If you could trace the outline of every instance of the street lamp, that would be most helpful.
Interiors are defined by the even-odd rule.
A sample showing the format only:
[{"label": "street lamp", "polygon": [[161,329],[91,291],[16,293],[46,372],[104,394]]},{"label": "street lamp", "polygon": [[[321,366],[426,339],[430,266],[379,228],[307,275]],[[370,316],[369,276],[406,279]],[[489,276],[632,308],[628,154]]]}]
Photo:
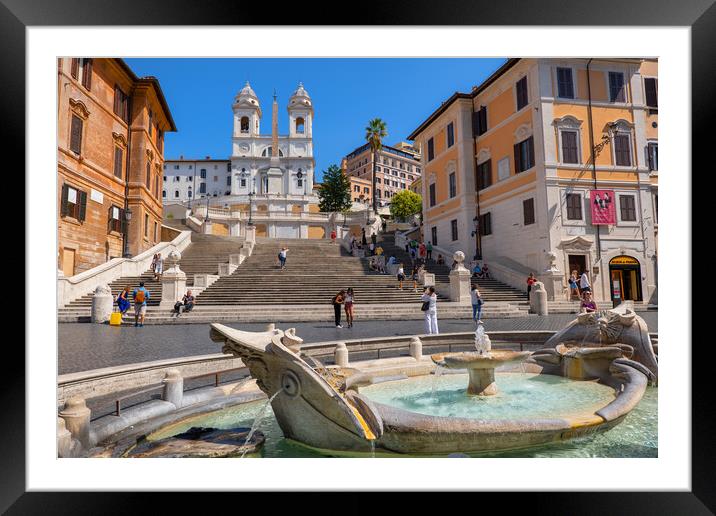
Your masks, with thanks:
[{"label": "street lamp", "polygon": [[125,221],[124,241],[123,258],[130,258],[131,256],[128,245],[128,227],[132,216],[132,212],[129,207],[125,209],[124,215]]},{"label": "street lamp", "polygon": [[481,257],[481,250],[479,244],[479,217],[475,216],[473,219],[474,230],[472,231],[471,236],[474,236],[476,239],[476,250],[475,259],[480,261]]},{"label": "street lamp", "polygon": [[205,220],[206,223],[210,222],[209,211],[210,196],[208,192],[206,194],[207,206],[207,210]]},{"label": "street lamp", "polygon": [[248,226],[252,226],[254,225],[252,219],[252,205],[253,197],[255,194],[254,190],[250,191],[248,195],[249,197],[249,215]]}]

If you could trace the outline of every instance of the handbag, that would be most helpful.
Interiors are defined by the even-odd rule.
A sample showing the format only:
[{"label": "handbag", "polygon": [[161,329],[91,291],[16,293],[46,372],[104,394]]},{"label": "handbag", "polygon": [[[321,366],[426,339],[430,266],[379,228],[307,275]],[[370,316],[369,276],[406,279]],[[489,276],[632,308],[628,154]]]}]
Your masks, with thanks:
[{"label": "handbag", "polygon": [[430,302],[423,302],[421,307],[421,311],[427,311],[429,310]]}]

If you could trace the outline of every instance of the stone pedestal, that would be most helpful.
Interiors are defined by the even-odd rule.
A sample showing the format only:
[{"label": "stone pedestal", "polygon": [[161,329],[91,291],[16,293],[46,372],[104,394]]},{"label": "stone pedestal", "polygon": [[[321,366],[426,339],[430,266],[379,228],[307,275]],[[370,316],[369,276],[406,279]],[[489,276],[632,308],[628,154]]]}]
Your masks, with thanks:
[{"label": "stone pedestal", "polygon": [[181,300],[186,291],[186,274],[180,270],[178,263],[181,258],[181,254],[177,251],[171,251],[165,260],[169,267],[162,275],[162,295],[160,307],[165,308],[172,308],[176,302]]},{"label": "stone pedestal", "polygon": [[72,435],[66,428],[64,419],[57,417],[57,441],[58,457],[63,458],[72,457]]},{"label": "stone pedestal", "polygon": [[496,384],[495,386],[494,368],[490,368],[488,369],[469,369],[469,382],[467,392],[470,395],[488,396],[497,394],[498,390]]},{"label": "stone pedestal", "polygon": [[230,275],[236,270],[237,266],[231,263],[222,263],[218,265],[218,275],[221,277]]},{"label": "stone pedestal", "polygon": [[456,267],[449,273],[450,285],[450,300],[462,304],[470,304],[471,300],[470,291],[470,281],[471,273],[465,268],[463,264],[465,256],[463,252],[457,251],[453,256],[453,258],[457,263]]},{"label": "stone pedestal", "polygon": [[427,287],[431,286],[435,286],[435,274],[433,273],[429,273],[425,272],[424,274],[423,272],[423,277],[422,282],[423,286]]},{"label": "stone pedestal", "polygon": [[245,229],[245,242],[252,244],[256,243],[256,227],[254,226],[247,225]]},{"label": "stone pedestal", "polygon": [[87,407],[84,399],[77,397],[72,397],[67,400],[63,409],[59,414],[60,418],[64,419],[65,427],[70,433],[73,438],[78,440],[84,449],[89,449],[92,444],[90,438],[90,422],[91,410]]},{"label": "stone pedestal", "polygon": [[229,264],[233,265],[238,267],[243,261],[245,258],[245,256],[242,256],[241,253],[236,253],[234,254],[230,254],[229,257]]},{"label": "stone pedestal", "polygon": [[178,369],[169,369],[166,373],[164,380],[162,381],[164,385],[163,396],[163,400],[174,404],[177,409],[181,408],[183,403],[183,377]]},{"label": "stone pedestal", "polygon": [[[236,237],[240,236],[240,222],[237,220],[233,220],[229,222],[229,232],[230,236],[234,236]],[[235,212],[232,212],[232,217],[233,217]]]},{"label": "stone pedestal", "polygon": [[113,309],[113,303],[114,301],[110,287],[107,285],[101,285],[96,288],[92,299],[91,314],[91,322],[96,323],[103,323],[109,320],[111,314]]},{"label": "stone pedestal", "polygon": [[548,315],[548,303],[547,294],[543,282],[536,282],[532,287],[530,294],[530,312],[539,315]]},{"label": "stone pedestal", "polygon": [[566,281],[562,272],[558,270],[548,270],[538,275],[540,282],[543,283],[547,296],[548,300],[565,300],[565,281]]},{"label": "stone pedestal", "polygon": [[334,355],[335,364],[341,367],[348,367],[349,362],[348,351],[345,343],[341,342],[336,344]]},{"label": "stone pedestal", "polygon": [[205,234],[213,234],[213,231],[212,222],[208,221],[204,221],[202,225],[202,233]]},{"label": "stone pedestal", "polygon": [[422,342],[419,337],[415,336],[411,338],[409,346],[409,353],[413,358],[417,360],[421,360],[422,356]]}]

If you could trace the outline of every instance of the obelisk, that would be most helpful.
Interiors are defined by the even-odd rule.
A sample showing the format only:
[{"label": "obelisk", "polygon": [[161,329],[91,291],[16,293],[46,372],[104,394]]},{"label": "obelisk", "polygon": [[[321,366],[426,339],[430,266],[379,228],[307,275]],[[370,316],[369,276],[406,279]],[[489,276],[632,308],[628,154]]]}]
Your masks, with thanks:
[{"label": "obelisk", "polygon": [[274,91],[272,110],[272,148],[270,162],[270,167],[267,172],[268,180],[268,193],[278,194],[282,193],[283,173],[280,167],[278,135],[278,106],[276,92]]}]

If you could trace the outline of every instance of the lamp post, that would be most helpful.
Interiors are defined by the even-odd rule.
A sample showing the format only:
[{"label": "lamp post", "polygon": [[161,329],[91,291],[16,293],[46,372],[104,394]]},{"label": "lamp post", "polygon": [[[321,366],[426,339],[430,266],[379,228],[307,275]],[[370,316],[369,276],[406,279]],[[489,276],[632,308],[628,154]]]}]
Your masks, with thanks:
[{"label": "lamp post", "polygon": [[252,219],[252,205],[253,197],[255,194],[254,190],[250,191],[248,195],[249,197],[249,215],[248,226],[252,226],[254,225]]},{"label": "lamp post", "polygon": [[131,253],[129,252],[128,239],[128,231],[129,223],[131,219],[132,213],[130,207],[126,208],[124,213],[125,225],[123,248],[123,258],[131,258]]},{"label": "lamp post", "polygon": [[205,220],[206,223],[210,222],[209,211],[210,196],[209,193],[206,193],[207,206],[207,210]]},{"label": "lamp post", "polygon": [[473,230],[471,235],[476,238],[476,249],[475,260],[481,260],[481,251],[479,243],[479,217],[475,216],[473,219],[474,230]]}]

